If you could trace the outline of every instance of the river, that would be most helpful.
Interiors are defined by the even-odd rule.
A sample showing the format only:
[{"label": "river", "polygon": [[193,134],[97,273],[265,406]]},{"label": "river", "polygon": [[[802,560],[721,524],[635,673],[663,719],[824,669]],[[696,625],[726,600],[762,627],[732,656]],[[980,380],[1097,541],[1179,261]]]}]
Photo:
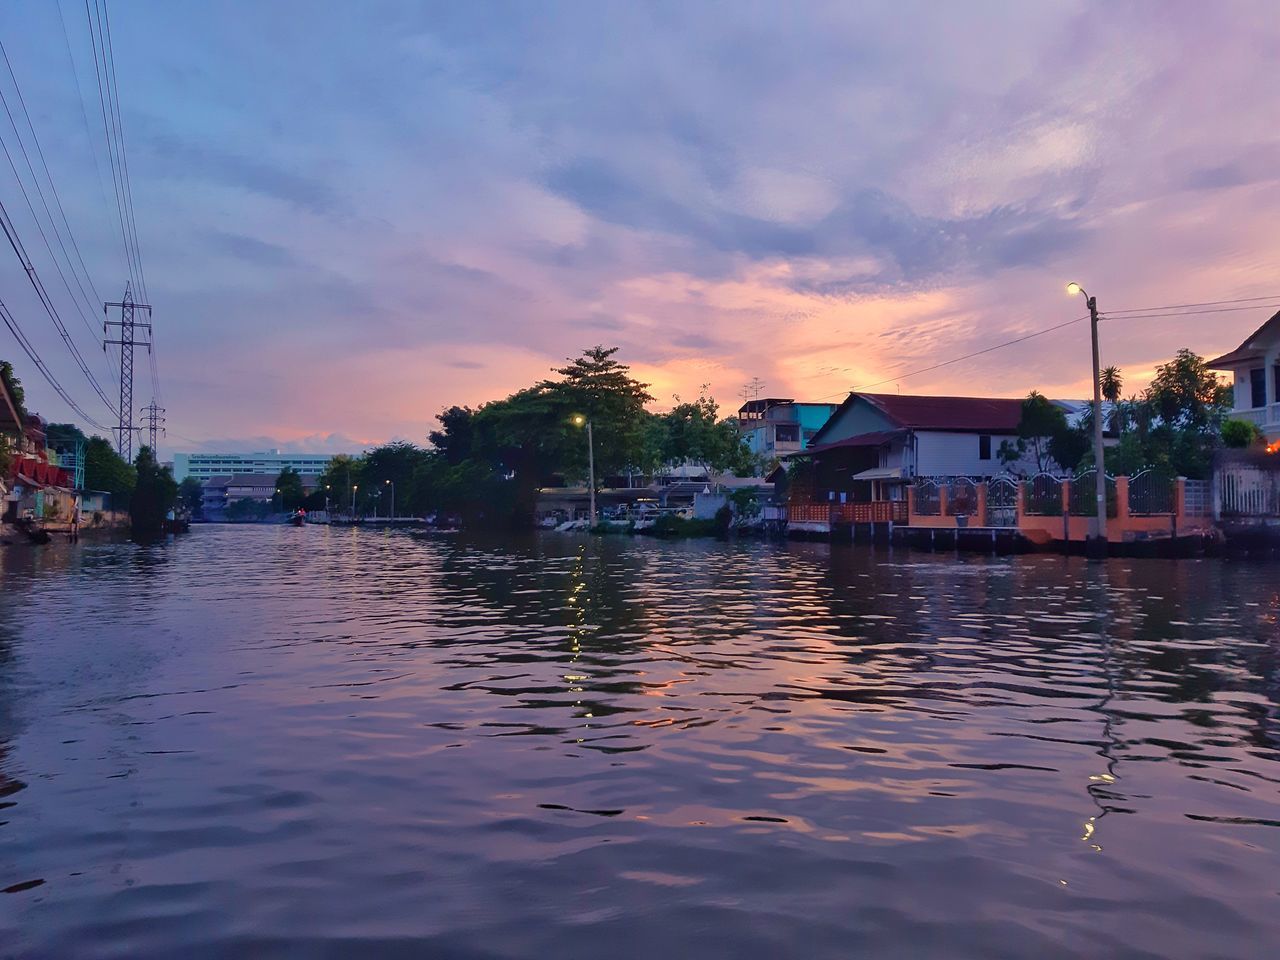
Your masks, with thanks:
[{"label": "river", "polygon": [[205,526],[162,546],[88,542],[0,553],[0,957],[439,957],[458,958],[1193,957],[1258,958],[1280,951],[1280,567],[1226,562],[959,557],[841,546],[565,537],[499,541],[358,529]]}]

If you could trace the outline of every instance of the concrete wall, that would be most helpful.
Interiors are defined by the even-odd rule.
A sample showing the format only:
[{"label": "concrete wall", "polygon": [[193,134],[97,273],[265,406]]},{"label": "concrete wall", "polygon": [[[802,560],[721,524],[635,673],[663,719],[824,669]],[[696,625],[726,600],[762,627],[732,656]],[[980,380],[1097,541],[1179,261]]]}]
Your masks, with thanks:
[{"label": "concrete wall", "polygon": [[1012,434],[989,434],[991,442],[989,460],[980,459],[980,434],[922,431],[917,431],[916,436],[918,456],[915,468],[916,476],[995,476],[1007,471],[998,457],[999,445],[1005,440],[1014,438]]}]

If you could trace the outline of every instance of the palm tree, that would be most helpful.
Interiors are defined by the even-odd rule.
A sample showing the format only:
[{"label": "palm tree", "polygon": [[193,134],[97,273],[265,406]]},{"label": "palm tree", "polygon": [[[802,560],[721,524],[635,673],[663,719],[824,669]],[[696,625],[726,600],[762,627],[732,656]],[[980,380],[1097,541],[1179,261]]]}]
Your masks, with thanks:
[{"label": "palm tree", "polygon": [[1116,366],[1108,366],[1100,372],[1100,387],[1103,398],[1112,404],[1109,427],[1118,433],[1123,431],[1125,417],[1122,413],[1119,402],[1123,386],[1123,379],[1119,370]]}]

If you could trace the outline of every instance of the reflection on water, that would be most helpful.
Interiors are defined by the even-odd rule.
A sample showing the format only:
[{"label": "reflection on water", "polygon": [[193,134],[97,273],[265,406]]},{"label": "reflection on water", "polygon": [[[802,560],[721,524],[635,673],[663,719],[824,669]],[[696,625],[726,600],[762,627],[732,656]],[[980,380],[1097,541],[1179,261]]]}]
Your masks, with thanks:
[{"label": "reflection on water", "polygon": [[963,559],[835,547],[542,538],[503,543],[359,530],[206,527],[167,547],[86,544],[0,554],[0,956],[100,956],[727,957],[1268,956],[1280,941],[1280,723],[1277,719],[1278,607],[1274,568],[1200,562]]}]

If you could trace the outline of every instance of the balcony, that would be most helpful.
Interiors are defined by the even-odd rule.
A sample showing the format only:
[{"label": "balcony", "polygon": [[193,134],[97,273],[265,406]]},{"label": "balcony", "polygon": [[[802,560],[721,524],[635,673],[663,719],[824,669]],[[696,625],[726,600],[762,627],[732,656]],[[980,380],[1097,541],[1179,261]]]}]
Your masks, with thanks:
[{"label": "balcony", "polygon": [[[1230,418],[1252,423],[1261,429],[1265,427],[1267,420],[1268,408],[1264,407],[1257,408],[1235,409],[1228,414]],[[1273,418],[1278,405],[1273,405],[1271,409]]]}]

